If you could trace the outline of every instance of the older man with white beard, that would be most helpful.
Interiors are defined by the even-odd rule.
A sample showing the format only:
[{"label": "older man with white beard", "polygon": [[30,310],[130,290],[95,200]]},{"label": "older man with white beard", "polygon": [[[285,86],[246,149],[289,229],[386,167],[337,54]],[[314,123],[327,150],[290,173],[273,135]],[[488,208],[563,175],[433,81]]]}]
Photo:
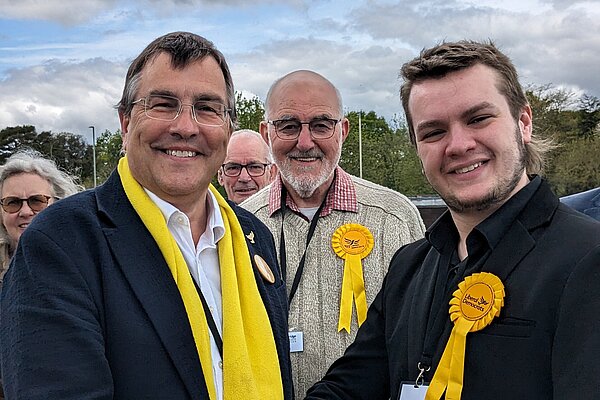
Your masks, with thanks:
[{"label": "older man with white beard", "polygon": [[281,267],[287,282],[292,366],[296,396],[301,399],[312,384],[320,378],[330,364],[341,355],[354,338],[358,327],[364,320],[367,308],[380,288],[390,260],[397,248],[423,237],[424,225],[415,206],[402,194],[348,174],[338,166],[342,145],[349,133],[349,121],[343,116],[341,94],[330,81],[315,72],[301,70],[292,72],[275,81],[269,90],[266,101],[266,121],[261,122],[260,133],[269,145],[279,172],[273,183],[240,205],[252,212],[270,228],[278,245]]}]

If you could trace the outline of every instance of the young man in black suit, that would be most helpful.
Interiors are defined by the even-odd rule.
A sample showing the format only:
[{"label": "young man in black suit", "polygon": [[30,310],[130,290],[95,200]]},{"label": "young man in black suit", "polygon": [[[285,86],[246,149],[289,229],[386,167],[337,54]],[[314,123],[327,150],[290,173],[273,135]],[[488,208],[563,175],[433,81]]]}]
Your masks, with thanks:
[{"label": "young man in black suit", "polygon": [[334,363],[324,378],[309,390],[307,399],[431,399],[450,398],[498,400],[513,399],[591,399],[600,394],[600,293],[600,225],[561,204],[540,175],[545,151],[552,145],[533,136],[532,113],[512,62],[491,43],[463,42],[438,44],[403,66],[401,95],[411,138],[416,147],[426,177],[450,208],[426,233],[426,238],[401,248],[395,255],[384,283],[354,341],[343,356]]}]

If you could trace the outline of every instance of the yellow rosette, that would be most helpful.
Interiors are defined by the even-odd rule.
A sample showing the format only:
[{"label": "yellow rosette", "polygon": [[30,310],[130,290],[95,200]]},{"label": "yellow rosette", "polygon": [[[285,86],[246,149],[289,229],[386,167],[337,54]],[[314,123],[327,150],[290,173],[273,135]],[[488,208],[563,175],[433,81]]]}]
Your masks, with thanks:
[{"label": "yellow rosette", "polygon": [[457,400],[461,398],[464,370],[464,363],[467,333],[478,331],[489,325],[495,317],[499,315],[504,302],[504,287],[500,279],[491,273],[481,272],[467,277],[459,284],[450,301],[450,319],[455,323],[436,371],[426,394],[425,400],[439,400],[446,390],[446,400]]},{"label": "yellow rosette", "polygon": [[345,260],[340,303],[340,312],[338,324],[338,332],[344,329],[349,333],[351,324],[353,298],[356,305],[358,326],[360,326],[366,318],[367,308],[366,295],[363,274],[362,261],[372,250],[374,242],[373,236],[367,228],[359,224],[350,223],[339,227],[334,233],[332,239],[332,246],[335,253],[341,258]]}]

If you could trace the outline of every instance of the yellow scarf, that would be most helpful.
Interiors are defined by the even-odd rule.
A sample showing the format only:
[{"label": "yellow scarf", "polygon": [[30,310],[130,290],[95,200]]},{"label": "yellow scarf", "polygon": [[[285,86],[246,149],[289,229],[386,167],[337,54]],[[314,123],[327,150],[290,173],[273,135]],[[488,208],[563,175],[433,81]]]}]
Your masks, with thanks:
[{"label": "yellow scarf", "polygon": [[[283,389],[277,352],[271,325],[254,277],[253,270],[244,234],[237,218],[231,208],[211,184],[210,189],[217,199],[223,218],[225,229],[225,235],[218,243],[219,261],[221,276],[223,323],[223,381],[224,399],[230,400],[239,399],[260,400],[265,399],[283,399]],[[156,242],[170,269],[183,300],[194,338],[210,399],[215,400],[216,396],[213,377],[210,347],[210,339],[206,317],[187,265],[179,248],[169,231],[160,210],[147,195],[140,184],[131,175],[126,157],[119,161],[118,172],[127,197]]]}]

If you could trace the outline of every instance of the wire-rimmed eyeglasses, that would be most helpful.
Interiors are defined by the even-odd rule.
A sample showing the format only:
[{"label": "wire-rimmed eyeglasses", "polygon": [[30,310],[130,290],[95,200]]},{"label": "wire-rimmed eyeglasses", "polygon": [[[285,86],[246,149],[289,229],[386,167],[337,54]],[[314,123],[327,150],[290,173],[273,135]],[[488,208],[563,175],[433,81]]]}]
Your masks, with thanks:
[{"label": "wire-rimmed eyeglasses", "polygon": [[16,213],[20,211],[22,207],[24,202],[26,202],[31,210],[35,212],[39,212],[47,207],[49,200],[53,197],[49,196],[40,194],[36,194],[28,197],[29,198],[21,198],[13,196],[8,196],[0,199],[0,204],[5,212],[10,213]]},{"label": "wire-rimmed eyeglasses", "polygon": [[312,138],[318,140],[327,139],[333,136],[336,124],[342,120],[340,119],[324,118],[316,118],[309,121],[302,121],[294,118],[290,119],[268,120],[267,122],[274,126],[276,135],[283,140],[296,140],[300,134],[303,125],[307,125]]},{"label": "wire-rimmed eyeglasses", "polygon": [[143,103],[145,115],[151,119],[166,121],[173,121],[181,115],[184,106],[190,106],[193,120],[200,125],[215,127],[223,126],[231,110],[221,103],[216,101],[200,100],[192,104],[183,103],[176,97],[161,95],[151,95],[137,100],[131,103],[134,104]]},{"label": "wire-rimmed eyeglasses", "polygon": [[245,164],[231,163],[227,163],[222,165],[223,175],[230,177],[238,177],[241,173],[242,169],[245,168],[249,176],[254,177],[258,177],[264,175],[266,168],[272,164],[265,163],[255,163]]}]

